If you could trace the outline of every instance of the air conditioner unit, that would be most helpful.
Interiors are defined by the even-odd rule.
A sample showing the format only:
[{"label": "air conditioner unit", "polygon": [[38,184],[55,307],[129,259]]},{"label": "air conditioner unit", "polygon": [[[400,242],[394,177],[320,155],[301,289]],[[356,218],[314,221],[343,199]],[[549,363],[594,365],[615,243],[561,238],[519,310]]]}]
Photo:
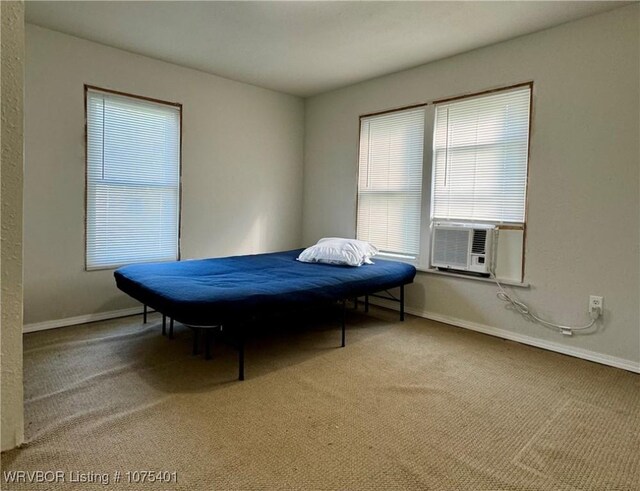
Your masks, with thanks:
[{"label": "air conditioner unit", "polygon": [[432,232],[431,266],[435,268],[470,272],[486,275],[491,273],[492,248],[495,226],[486,224],[474,224],[443,222],[434,222]]}]

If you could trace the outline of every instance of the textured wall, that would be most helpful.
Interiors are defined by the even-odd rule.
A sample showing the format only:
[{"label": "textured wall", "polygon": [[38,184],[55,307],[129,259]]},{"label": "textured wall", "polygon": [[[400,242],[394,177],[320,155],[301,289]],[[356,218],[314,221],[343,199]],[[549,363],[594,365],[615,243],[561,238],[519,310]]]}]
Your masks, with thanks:
[{"label": "textured wall", "polygon": [[532,129],[525,275],[532,288],[515,291],[541,315],[560,323],[575,324],[586,323],[589,294],[604,295],[605,323],[593,334],[567,337],[524,320],[495,298],[495,286],[482,282],[421,273],[407,292],[408,306],[417,311],[463,323],[497,328],[541,341],[639,363],[640,359],[639,278],[639,126],[640,49],[639,28],[640,7],[636,4],[454,57],[312,97],[306,101],[303,237],[306,245],[323,236],[347,236],[355,234],[358,116],[364,114],[531,80],[535,81]]},{"label": "textured wall", "polygon": [[23,82],[24,60],[24,6],[22,2],[4,2],[0,3],[1,23],[0,39],[1,77],[1,166],[0,170],[1,192],[1,219],[0,273],[1,279],[0,299],[1,319],[1,446],[2,450],[12,448],[23,442],[22,328],[22,240],[23,158]]},{"label": "textured wall", "polygon": [[301,238],[304,104],[301,99],[148,58],[31,25],[26,27],[25,141],[25,324],[121,309],[139,305],[116,289],[112,270],[84,272],[84,209],[85,165],[83,84],[88,84],[183,103],[182,222],[181,249],[183,258],[207,257],[298,248]]}]

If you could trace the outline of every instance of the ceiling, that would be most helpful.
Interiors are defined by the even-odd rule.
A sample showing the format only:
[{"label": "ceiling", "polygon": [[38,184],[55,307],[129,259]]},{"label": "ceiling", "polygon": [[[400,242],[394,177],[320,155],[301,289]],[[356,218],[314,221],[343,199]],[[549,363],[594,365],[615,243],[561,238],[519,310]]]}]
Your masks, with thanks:
[{"label": "ceiling", "polygon": [[124,2],[114,1],[54,2],[28,1],[26,7],[27,22],[158,59],[240,81],[300,96],[307,96],[418,65],[554,26],[569,21],[619,7],[630,2],[555,1],[541,2],[334,2],[312,1],[288,2]]}]

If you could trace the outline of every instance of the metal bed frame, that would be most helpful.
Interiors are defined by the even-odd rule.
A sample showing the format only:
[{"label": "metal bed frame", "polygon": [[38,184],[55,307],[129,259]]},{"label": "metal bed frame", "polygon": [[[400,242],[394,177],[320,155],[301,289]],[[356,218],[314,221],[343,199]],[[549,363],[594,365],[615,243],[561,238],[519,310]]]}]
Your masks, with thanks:
[{"label": "metal bed frame", "polygon": [[[183,324],[192,329],[194,333],[193,342],[193,355],[199,354],[199,345],[200,331],[204,331],[204,337],[205,351],[204,355],[206,360],[212,359],[211,350],[212,333],[216,330],[223,331],[223,325],[219,324],[211,325],[195,325]],[[369,297],[373,297],[395,302],[400,304],[400,321],[404,321],[405,315],[405,284],[399,285],[400,293],[399,298],[393,295],[388,289],[364,295],[364,309],[365,313],[369,311]],[[245,331],[242,323],[238,323],[232,328],[226,331],[236,331],[236,344],[235,348],[238,350],[238,380],[242,381],[245,380]],[[174,319],[163,313],[157,310],[149,311],[148,307],[145,303],[143,306],[143,323],[147,324],[149,312],[158,312],[162,314],[162,335],[167,337],[167,318],[169,318],[168,339],[174,339]],[[343,299],[338,302],[341,306],[340,312],[341,336],[341,347],[346,347],[346,309],[347,299]],[[359,297],[353,298],[354,305],[354,309],[358,310]],[[382,291],[387,295],[380,295]]]}]

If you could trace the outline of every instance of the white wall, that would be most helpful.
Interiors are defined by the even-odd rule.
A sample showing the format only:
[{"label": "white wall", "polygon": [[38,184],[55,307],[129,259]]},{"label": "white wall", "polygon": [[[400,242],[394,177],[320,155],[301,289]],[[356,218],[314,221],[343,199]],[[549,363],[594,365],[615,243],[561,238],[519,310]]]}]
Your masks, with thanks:
[{"label": "white wall", "polygon": [[175,102],[183,103],[182,258],[190,258],[282,250],[300,246],[301,237],[304,107],[301,99],[140,56],[28,24],[26,32],[25,178],[24,255],[25,271],[25,324],[128,308],[137,304],[116,289],[112,271],[84,272],[84,186],[85,170],[83,84],[88,84]]},{"label": "white wall", "polygon": [[605,323],[595,334],[566,337],[523,320],[495,299],[495,286],[482,282],[420,273],[407,292],[409,309],[462,324],[499,328],[517,336],[530,336],[543,343],[551,343],[638,363],[640,359],[639,276],[639,161],[639,106],[640,72],[639,8],[637,4],[482,49],[313,97],[306,100],[303,236],[306,245],[323,236],[355,236],[356,183],[359,115],[531,80],[535,81],[529,188],[525,278],[532,286],[515,292],[536,308],[538,314],[562,323],[584,324],[589,294],[604,295]]},{"label": "white wall", "polygon": [[1,26],[1,117],[1,165],[0,169],[1,191],[1,245],[0,250],[1,288],[0,295],[1,351],[0,382],[1,450],[6,450],[21,444],[24,436],[22,338],[23,279],[22,274],[23,256],[22,252],[23,210],[23,91],[24,67],[24,4],[20,2],[0,2]]}]

